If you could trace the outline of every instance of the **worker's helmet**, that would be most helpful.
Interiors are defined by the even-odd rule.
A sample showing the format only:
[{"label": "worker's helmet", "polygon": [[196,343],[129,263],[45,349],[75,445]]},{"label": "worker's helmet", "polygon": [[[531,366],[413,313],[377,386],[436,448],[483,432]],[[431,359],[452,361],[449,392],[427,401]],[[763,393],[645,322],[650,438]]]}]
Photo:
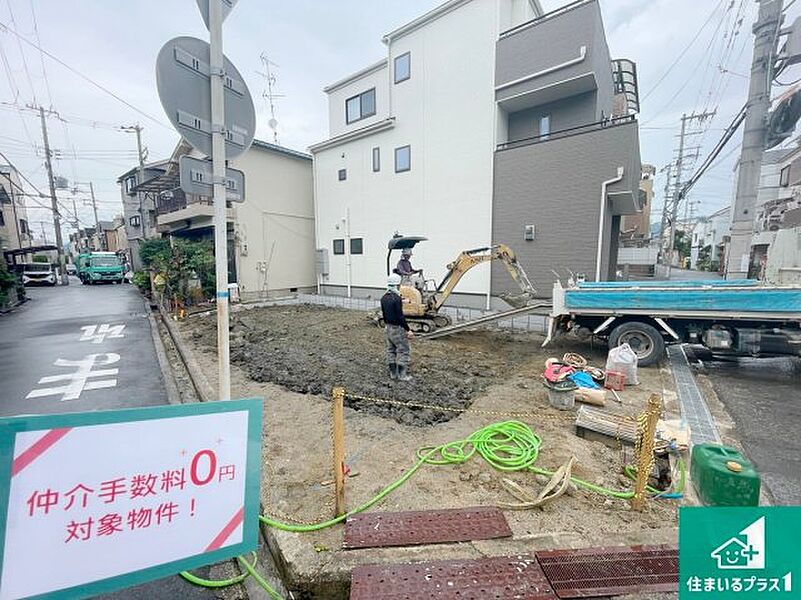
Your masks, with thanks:
[{"label": "worker's helmet", "polygon": [[408,257],[412,256],[412,250],[408,248],[404,249],[403,249],[401,254],[403,258],[404,257]]},{"label": "worker's helmet", "polygon": [[388,276],[387,283],[387,287],[399,287],[402,279],[400,275],[394,273]]}]

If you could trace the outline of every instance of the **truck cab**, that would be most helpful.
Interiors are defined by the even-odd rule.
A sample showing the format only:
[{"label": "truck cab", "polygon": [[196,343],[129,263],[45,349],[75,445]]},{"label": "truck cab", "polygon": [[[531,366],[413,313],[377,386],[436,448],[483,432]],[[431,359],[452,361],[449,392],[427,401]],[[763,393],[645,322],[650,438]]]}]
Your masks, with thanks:
[{"label": "truck cab", "polygon": [[79,254],[77,262],[77,270],[78,276],[84,285],[90,285],[103,282],[123,283],[125,275],[124,271],[124,267],[119,257],[113,252],[93,252],[89,253]]}]

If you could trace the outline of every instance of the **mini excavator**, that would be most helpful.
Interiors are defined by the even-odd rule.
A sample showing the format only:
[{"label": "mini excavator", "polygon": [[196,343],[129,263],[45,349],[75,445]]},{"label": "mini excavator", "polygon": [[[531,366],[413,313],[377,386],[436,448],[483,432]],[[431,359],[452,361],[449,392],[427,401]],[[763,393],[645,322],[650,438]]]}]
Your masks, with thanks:
[{"label": "mini excavator", "polygon": [[[497,260],[502,262],[512,278],[521,287],[521,294],[500,296],[506,303],[516,308],[525,306],[536,296],[536,292],[511,248],[503,244],[498,244],[485,247],[462,251],[455,260],[447,265],[447,272],[439,283],[432,279],[427,280],[423,275],[403,278],[400,288],[401,296],[403,300],[403,312],[411,329],[416,332],[427,333],[452,325],[449,316],[439,311],[450,296],[461,279],[469,270],[480,264]],[[389,240],[387,258],[387,277],[392,272],[391,263],[393,252],[412,248],[428,238],[416,236],[396,236]],[[383,321],[379,312],[375,318],[377,325],[384,326]]]}]

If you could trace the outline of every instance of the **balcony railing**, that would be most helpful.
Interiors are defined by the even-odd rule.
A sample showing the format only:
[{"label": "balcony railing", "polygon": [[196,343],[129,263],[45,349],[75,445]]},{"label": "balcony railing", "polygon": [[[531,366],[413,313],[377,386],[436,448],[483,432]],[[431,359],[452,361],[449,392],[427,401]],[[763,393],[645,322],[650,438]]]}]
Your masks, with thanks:
[{"label": "balcony railing", "polygon": [[598,0],[578,0],[568,4],[528,21],[500,33],[499,37],[502,38],[534,25],[550,20],[576,9],[586,4],[597,1]]},{"label": "balcony railing", "polygon": [[628,115],[621,117],[613,118],[577,127],[555,131],[546,134],[519,139],[499,144],[496,149],[502,151],[538,143],[568,138],[573,136],[595,131],[611,128],[630,123],[636,123],[636,115]]}]

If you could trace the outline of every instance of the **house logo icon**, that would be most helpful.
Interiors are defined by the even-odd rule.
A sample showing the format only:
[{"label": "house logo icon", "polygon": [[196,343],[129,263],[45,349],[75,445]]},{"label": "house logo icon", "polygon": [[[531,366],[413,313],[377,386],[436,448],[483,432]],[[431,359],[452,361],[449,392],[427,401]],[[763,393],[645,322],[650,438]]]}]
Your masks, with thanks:
[{"label": "house logo icon", "polygon": [[711,557],[716,560],[719,569],[765,569],[765,517],[763,516],[744,529],[737,535],[731,538],[711,552]]}]

